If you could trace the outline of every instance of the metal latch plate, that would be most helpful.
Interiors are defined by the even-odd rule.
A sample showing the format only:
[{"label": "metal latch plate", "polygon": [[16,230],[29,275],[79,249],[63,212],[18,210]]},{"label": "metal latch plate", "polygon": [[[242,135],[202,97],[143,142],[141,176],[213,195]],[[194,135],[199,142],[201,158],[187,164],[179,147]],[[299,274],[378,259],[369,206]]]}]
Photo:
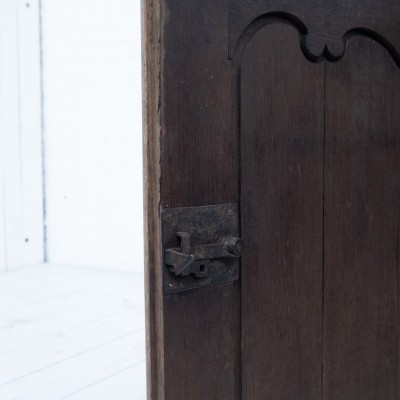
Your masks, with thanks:
[{"label": "metal latch plate", "polygon": [[[181,244],[176,232],[184,232],[189,233],[192,247],[199,246],[210,245],[218,241],[221,237],[232,236],[239,236],[239,224],[238,205],[234,203],[228,204],[194,207],[167,208],[162,210],[162,225],[163,253],[166,249],[173,248],[178,248]],[[207,276],[203,277],[190,275],[186,276],[176,276],[164,262],[163,271],[163,279],[164,293],[171,293],[198,288],[210,285],[231,282],[239,279],[239,258],[222,257],[208,260],[204,260],[209,272]]]}]

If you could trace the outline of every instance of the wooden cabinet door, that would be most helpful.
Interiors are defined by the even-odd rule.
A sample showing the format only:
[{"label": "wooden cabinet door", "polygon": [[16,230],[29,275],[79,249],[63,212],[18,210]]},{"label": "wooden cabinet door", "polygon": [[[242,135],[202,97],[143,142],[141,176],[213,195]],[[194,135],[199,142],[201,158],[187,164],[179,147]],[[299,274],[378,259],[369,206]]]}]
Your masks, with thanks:
[{"label": "wooden cabinet door", "polygon": [[[146,292],[148,348],[148,395],[151,400],[400,400],[398,347],[399,343],[400,187],[400,3],[396,0],[351,0],[347,1],[313,0],[143,0],[145,168],[147,257],[146,262]],[[230,229],[243,240],[242,256],[233,261],[221,253],[199,257],[218,235]],[[207,257],[207,277],[187,268],[187,274],[179,275],[166,258],[172,247],[200,268]],[[170,239],[184,226],[196,243],[178,248],[180,238]],[[216,244],[226,250],[220,239]]]}]

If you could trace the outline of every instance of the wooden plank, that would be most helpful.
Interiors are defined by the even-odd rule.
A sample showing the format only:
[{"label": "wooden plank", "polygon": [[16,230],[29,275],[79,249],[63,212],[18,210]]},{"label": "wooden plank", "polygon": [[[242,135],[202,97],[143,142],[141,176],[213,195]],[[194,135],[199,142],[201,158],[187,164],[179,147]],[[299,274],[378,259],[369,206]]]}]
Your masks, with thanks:
[{"label": "wooden plank", "polygon": [[[165,373],[165,398],[170,399],[240,399],[238,392],[238,386],[240,378],[237,374],[238,368],[238,337],[239,316],[234,307],[238,302],[238,288],[231,284],[206,287],[189,293],[169,294],[165,301],[165,328],[166,336],[165,363],[167,367]],[[227,392],[231,397],[226,397]]]},{"label": "wooden plank", "polygon": [[[132,334],[118,341],[108,343],[103,346],[81,354],[67,360],[63,360],[59,363],[52,365],[33,371],[28,375],[11,380],[4,384],[0,385],[0,397],[5,399],[26,400],[33,398],[48,399],[62,399],[97,382],[102,382],[103,380],[135,365],[136,352],[132,348],[131,343],[138,339]],[[60,384],[60,377],[63,377],[62,384]]]},{"label": "wooden plank", "polygon": [[232,65],[227,56],[228,42],[227,2],[169,0],[158,2],[148,0],[144,2],[145,98],[145,154],[146,222],[147,306],[149,345],[149,398],[153,400],[172,399],[208,400],[213,398],[240,399],[239,349],[239,285],[219,285],[163,297],[161,283],[163,265],[160,232],[160,207],[194,206],[238,202],[238,136],[232,131],[231,116]]},{"label": "wooden plank", "polygon": [[84,389],[79,391],[64,398],[70,400],[106,400],[114,398],[120,400],[146,400],[146,393],[145,386],[141,383],[146,380],[145,373],[145,363],[143,362],[135,365],[103,380],[93,385],[90,385]]},{"label": "wooden plank", "polygon": [[243,400],[275,399],[321,400],[322,322],[322,262],[323,202],[323,147],[324,143],[323,108],[324,67],[308,62],[300,50],[297,29],[281,22],[262,27],[250,41],[241,64],[240,86],[241,90],[241,186],[242,236],[245,246],[242,258],[242,381]]},{"label": "wooden plank", "polygon": [[[47,334],[42,336],[42,340],[29,344],[29,334],[26,332],[24,337],[19,338],[28,342],[28,346],[21,346],[13,351],[1,356],[2,362],[19,366],[18,373],[13,376],[13,379],[26,376],[35,371],[47,368],[73,358],[78,357],[82,354],[93,351],[110,343],[122,341],[128,336],[135,335],[136,339],[129,348],[139,354],[141,349],[137,349],[139,339],[144,342],[144,327],[140,318],[134,319],[131,313],[126,313],[115,317],[103,320],[98,322],[94,321],[87,325],[65,333],[61,330],[55,333],[50,333],[50,328]],[[0,376],[0,385],[7,383],[10,380],[4,376]],[[15,344],[14,338],[8,338],[7,343],[11,346]],[[36,327],[41,326],[36,320]],[[94,309],[95,305],[91,307]]]},{"label": "wooden plank", "polygon": [[329,400],[343,399],[386,400],[398,399],[397,387],[398,371],[398,283],[400,206],[400,70],[383,47],[371,39],[356,37],[349,41],[345,57],[338,64],[327,64],[326,93],[325,237],[324,344],[324,399]]},{"label": "wooden plank", "polygon": [[[232,66],[227,57],[228,39],[227,2],[203,1],[186,1],[166,0],[166,11],[168,15],[163,34],[164,55],[162,97],[161,186],[161,204],[166,207],[209,205],[234,202],[238,200],[238,135],[232,130],[231,111]],[[165,399],[181,399],[206,400],[214,398],[239,399],[239,285],[226,284],[166,296],[164,300],[164,337]]]},{"label": "wooden plank", "polygon": [[160,145],[161,133],[160,108],[161,102],[160,81],[162,52],[161,41],[161,33],[163,29],[163,2],[155,0],[142,0],[142,24],[143,100],[143,151],[144,173],[144,202],[145,284],[146,330],[146,341],[147,355],[146,359],[147,373],[147,395],[150,400],[164,400],[164,362],[163,358],[164,346],[163,306],[162,283],[162,266],[160,198]]},{"label": "wooden plank", "polygon": [[[83,268],[63,267],[55,265],[42,265],[28,268],[23,268],[0,275],[0,302],[4,307],[0,312],[0,398],[27,399],[34,398],[57,399],[81,396],[92,393],[100,393],[102,389],[96,389],[98,384],[106,391],[102,398],[106,399],[113,386],[116,393],[125,391],[128,398],[144,400],[145,386],[145,342],[143,292],[142,288],[143,276]],[[41,294],[41,301],[30,307],[31,299]],[[18,302],[18,308],[11,307]],[[55,292],[60,294],[54,299]]]},{"label": "wooden plank", "polygon": [[162,203],[164,207],[195,206],[237,202],[238,198],[238,137],[232,129],[231,113],[232,109],[232,66],[227,57],[227,33],[228,29],[227,6],[224,2],[217,3],[211,0],[199,2],[194,0],[185,1],[167,0],[166,4],[168,16],[163,38],[164,51],[162,107],[162,124],[161,181]]}]

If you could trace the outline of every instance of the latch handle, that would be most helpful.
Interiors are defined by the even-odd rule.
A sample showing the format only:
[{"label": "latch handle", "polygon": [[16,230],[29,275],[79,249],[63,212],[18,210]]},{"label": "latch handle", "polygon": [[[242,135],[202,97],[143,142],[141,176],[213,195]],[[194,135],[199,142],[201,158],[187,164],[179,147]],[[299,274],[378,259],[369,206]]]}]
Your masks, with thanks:
[{"label": "latch handle", "polygon": [[218,258],[229,257],[240,257],[243,249],[242,241],[240,238],[232,236],[223,236],[214,244],[198,245],[191,248],[190,235],[186,232],[177,232],[176,236],[180,238],[181,242],[180,248],[170,248],[165,251],[165,263],[170,266],[170,270],[177,276],[185,276],[192,274],[196,277],[204,277],[208,276],[209,270],[210,260]]}]

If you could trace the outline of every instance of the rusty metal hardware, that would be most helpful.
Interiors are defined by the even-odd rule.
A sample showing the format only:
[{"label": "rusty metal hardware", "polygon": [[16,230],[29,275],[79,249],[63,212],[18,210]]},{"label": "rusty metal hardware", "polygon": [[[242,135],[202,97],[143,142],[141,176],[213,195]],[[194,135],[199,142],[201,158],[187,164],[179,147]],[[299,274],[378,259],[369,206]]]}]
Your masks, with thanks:
[{"label": "rusty metal hardware", "polygon": [[177,276],[185,276],[192,274],[196,277],[206,277],[209,273],[210,260],[213,259],[227,257],[240,257],[242,250],[242,243],[241,239],[233,236],[222,236],[217,243],[203,245],[199,245],[192,247],[190,241],[190,234],[186,232],[177,232],[176,235],[181,239],[181,247],[177,248],[167,249],[165,253],[165,264],[169,265],[171,271]]},{"label": "rusty metal hardware", "polygon": [[223,204],[209,206],[170,208],[162,209],[162,227],[164,262],[165,266],[163,272],[163,285],[165,294],[203,287],[208,285],[232,282],[239,278],[239,259],[242,252],[242,242],[239,236],[239,216],[237,204]]}]

